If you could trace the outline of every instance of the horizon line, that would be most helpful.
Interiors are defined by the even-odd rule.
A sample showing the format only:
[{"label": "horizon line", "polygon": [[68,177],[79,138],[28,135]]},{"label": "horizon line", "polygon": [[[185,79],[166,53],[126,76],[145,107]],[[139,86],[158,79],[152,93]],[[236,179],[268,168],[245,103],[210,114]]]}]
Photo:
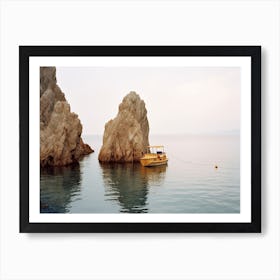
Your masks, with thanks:
[{"label": "horizon line", "polygon": [[[187,136],[205,135],[211,135],[216,136],[214,135],[225,136],[240,136],[240,131],[236,132],[210,132],[192,133],[153,133],[148,135],[157,136],[170,136],[175,135]],[[82,136],[103,136],[104,134],[95,133],[95,134],[82,133]]]}]

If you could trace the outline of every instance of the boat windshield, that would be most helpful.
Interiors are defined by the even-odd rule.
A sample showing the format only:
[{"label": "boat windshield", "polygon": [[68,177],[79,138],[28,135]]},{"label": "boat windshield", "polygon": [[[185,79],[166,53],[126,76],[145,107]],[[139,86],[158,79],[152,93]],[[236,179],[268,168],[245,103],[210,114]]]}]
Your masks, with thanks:
[{"label": "boat windshield", "polygon": [[147,149],[147,153],[158,154],[164,154],[164,146],[148,146]]}]

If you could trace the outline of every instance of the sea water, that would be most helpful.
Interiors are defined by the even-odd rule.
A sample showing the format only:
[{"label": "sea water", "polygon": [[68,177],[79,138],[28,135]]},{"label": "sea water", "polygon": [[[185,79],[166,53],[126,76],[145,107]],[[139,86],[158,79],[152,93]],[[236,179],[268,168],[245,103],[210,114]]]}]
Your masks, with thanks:
[{"label": "sea water", "polygon": [[40,182],[40,197],[41,213],[240,213],[240,135],[150,135],[150,145],[164,145],[169,160],[168,165],[153,167],[143,167],[140,163],[122,164],[101,164],[98,160],[98,155],[102,142],[102,137],[97,135],[83,136],[84,142],[89,144],[96,151],[83,158],[78,165],[74,165],[63,167],[41,169]]}]

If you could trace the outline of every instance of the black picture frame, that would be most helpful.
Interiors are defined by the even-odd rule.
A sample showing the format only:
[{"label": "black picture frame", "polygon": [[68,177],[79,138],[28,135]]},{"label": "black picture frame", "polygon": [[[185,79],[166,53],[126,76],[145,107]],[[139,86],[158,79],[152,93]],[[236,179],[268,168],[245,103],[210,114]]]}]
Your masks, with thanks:
[{"label": "black picture frame", "polygon": [[[20,125],[20,233],[44,233],[48,232],[73,233],[93,232],[106,233],[171,233],[184,232],[201,233],[218,232],[223,233],[252,232],[257,233],[261,232],[261,46],[19,46],[19,97],[20,105],[19,109]],[[29,58],[35,56],[142,56],[247,56],[251,58],[251,173],[251,223],[246,223],[140,223],[33,223],[29,221],[29,106]]]}]

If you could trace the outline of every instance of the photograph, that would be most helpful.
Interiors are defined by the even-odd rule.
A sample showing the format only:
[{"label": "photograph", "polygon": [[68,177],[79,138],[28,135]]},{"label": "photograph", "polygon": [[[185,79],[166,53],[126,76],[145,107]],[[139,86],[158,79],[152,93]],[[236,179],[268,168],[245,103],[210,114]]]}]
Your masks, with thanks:
[{"label": "photograph", "polygon": [[0,55],[1,59],[0,76],[0,160],[0,280],[142,280],[280,280],[280,178],[279,174],[280,162],[280,0],[172,1],[77,1],[18,1],[0,0]]},{"label": "photograph", "polygon": [[0,199],[0,280],[94,280],[280,280],[280,178],[279,174],[280,162],[280,0],[172,1],[42,1],[0,1],[0,42],[1,46],[0,89],[1,150]]},{"label": "photograph", "polygon": [[40,213],[240,213],[240,67],[50,67],[40,66]]},{"label": "photograph", "polygon": [[31,232],[237,232],[260,232],[260,226],[260,70],[261,47],[257,46],[20,46],[20,169],[21,175],[20,196],[21,230]]}]

